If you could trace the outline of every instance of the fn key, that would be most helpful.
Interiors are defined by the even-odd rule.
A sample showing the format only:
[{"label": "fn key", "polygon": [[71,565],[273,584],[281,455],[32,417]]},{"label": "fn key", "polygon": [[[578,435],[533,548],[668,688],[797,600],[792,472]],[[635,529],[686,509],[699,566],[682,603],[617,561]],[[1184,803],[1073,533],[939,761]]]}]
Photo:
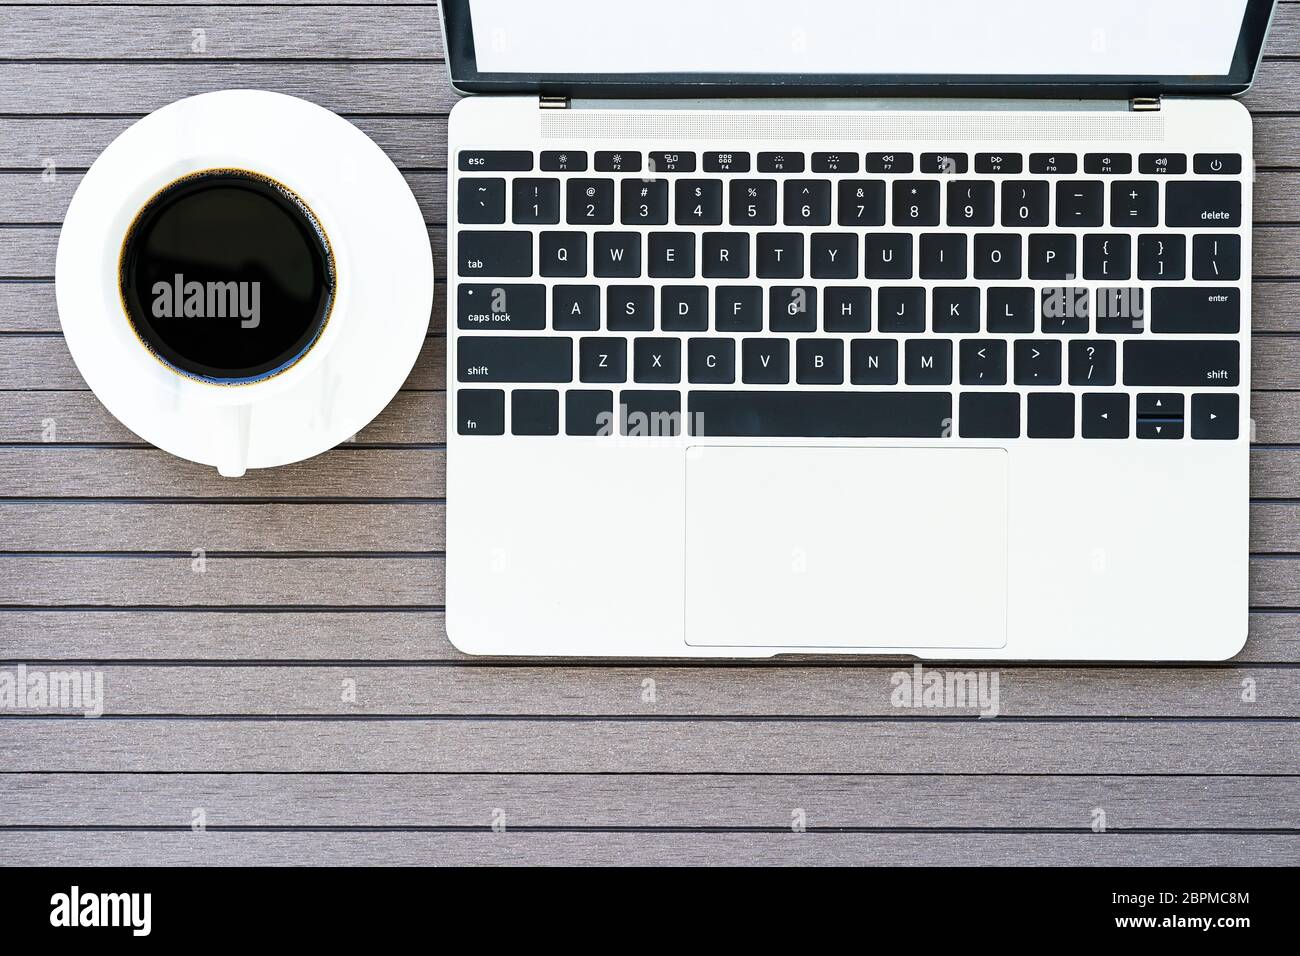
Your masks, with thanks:
[{"label": "fn key", "polygon": [[504,431],[504,391],[497,389],[461,389],[456,394],[456,418],[458,435],[502,435]]}]

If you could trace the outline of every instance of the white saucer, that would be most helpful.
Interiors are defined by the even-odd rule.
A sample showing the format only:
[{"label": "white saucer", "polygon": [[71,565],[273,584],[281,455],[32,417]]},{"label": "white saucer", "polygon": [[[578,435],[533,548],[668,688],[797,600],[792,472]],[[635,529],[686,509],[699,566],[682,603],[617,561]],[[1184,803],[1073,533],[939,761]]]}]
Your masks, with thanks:
[{"label": "white saucer", "polygon": [[[269,91],[219,91],[180,100],[138,121],[111,143],[87,172],[67,211],[57,251],[56,294],[64,335],[79,371],[105,407],[132,432],[167,452],[236,475],[248,468],[265,468],[307,459],[351,438],[386,406],[406,379],[424,343],[433,299],[433,265],[428,233],[415,198],[394,164],[364,133],[330,111],[303,100]],[[124,235],[139,208],[160,189],[188,173],[216,167],[256,170],[288,186],[313,210],[330,240],[337,269],[336,295],[330,320],[314,347],[287,372],[258,383],[233,386],[207,383],[180,375],[155,359],[136,339],[120,302],[117,261]]]}]

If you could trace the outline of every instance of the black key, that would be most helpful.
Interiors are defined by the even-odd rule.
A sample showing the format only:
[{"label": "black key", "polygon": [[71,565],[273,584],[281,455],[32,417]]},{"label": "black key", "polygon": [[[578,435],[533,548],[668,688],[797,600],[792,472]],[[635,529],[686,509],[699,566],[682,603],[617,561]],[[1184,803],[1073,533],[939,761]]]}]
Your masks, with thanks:
[{"label": "black key", "polygon": [[1088,289],[1083,287],[1045,287],[1040,290],[1040,330],[1046,334],[1087,334],[1090,326],[1090,303]]},{"label": "black key", "polygon": [[1196,153],[1193,158],[1193,171],[1200,175],[1237,175],[1241,173],[1242,167],[1242,158],[1240,154],[1211,153]]},{"label": "black key", "polygon": [[706,331],[708,327],[708,289],[703,286],[664,286],[661,291],[660,311],[661,327],[664,331]]},{"label": "black key", "polygon": [[513,389],[511,396],[511,432],[515,435],[550,436],[559,434],[559,391],[548,389]]},{"label": "black key", "polygon": [[728,286],[717,286],[715,293],[715,329],[720,332],[752,332],[761,331],[763,326],[763,306],[762,289],[757,286],[732,287]]},{"label": "black key", "polygon": [[1110,386],[1116,384],[1116,343],[1112,340],[1071,340],[1068,347],[1068,381],[1070,385],[1083,386]]},{"label": "black key", "polygon": [[911,385],[947,385],[952,383],[952,341],[947,339],[914,338],[906,341],[904,361],[905,383]]},{"label": "black key", "polygon": [[636,232],[596,232],[593,238],[593,274],[598,277],[634,278],[642,275],[642,263],[641,234]]},{"label": "black key", "polygon": [[565,424],[565,434],[572,436],[600,436],[614,434],[613,393],[609,390],[588,390],[582,389],[566,391]]},{"label": "black key", "polygon": [[731,180],[729,191],[730,220],[731,225],[743,225],[758,226],[775,224],[777,207],[776,184],[774,180]]},{"label": "black key", "polygon": [[995,193],[994,182],[986,180],[951,181],[947,188],[947,224],[951,226],[992,226],[994,221]]},{"label": "black key", "polygon": [[824,330],[828,332],[868,332],[871,327],[871,292],[869,288],[859,286],[849,287],[827,286],[823,293]]},{"label": "black key", "polygon": [[850,344],[850,380],[853,385],[891,385],[898,383],[898,342],[892,339],[853,339]]},{"label": "black key", "polygon": [[675,189],[675,220],[678,225],[720,225],[722,221],[722,185],[720,180],[683,179],[676,182]]},{"label": "black key", "polygon": [[635,338],[633,345],[633,380],[637,383],[660,384],[675,384],[681,381],[681,349],[680,340],[676,338]]},{"label": "black key", "polygon": [[1197,235],[1193,237],[1192,274],[1194,280],[1227,281],[1240,279],[1241,271],[1241,258],[1240,235]]},{"label": "black key", "polygon": [[871,173],[898,174],[912,173],[913,169],[913,155],[909,153],[868,152],[865,158],[865,171]]},{"label": "black key", "polygon": [[924,332],[926,323],[926,292],[924,288],[916,287],[881,287],[878,292],[878,327],[881,332]]},{"label": "black key", "polygon": [[1066,180],[1057,182],[1056,191],[1056,225],[1064,227],[1093,227],[1102,225],[1104,220],[1104,184],[1099,181]]},{"label": "black key", "polygon": [[885,220],[885,193],[884,182],[879,180],[841,180],[838,186],[838,223],[843,226],[876,226],[883,225]]},{"label": "black key", "polygon": [[1032,174],[1065,175],[1075,174],[1077,170],[1077,156],[1072,153],[1030,153],[1029,169]]},{"label": "black key", "polygon": [[694,152],[662,151],[651,151],[649,155],[648,172],[675,173],[685,173],[694,172],[696,168],[696,156]]},{"label": "black key", "polygon": [[758,233],[756,243],[756,275],[761,278],[802,278],[804,274],[804,250],[803,235],[799,233]]},{"label": "black key", "polygon": [[1003,182],[1001,194],[1001,226],[1017,228],[1046,226],[1048,222],[1050,195],[1048,183],[1044,181],[1027,180]]},{"label": "black key", "polygon": [[1231,393],[1218,394],[1194,394],[1191,399],[1191,438],[1203,440],[1236,440],[1239,434],[1239,404],[1238,395]]},{"label": "black key", "polygon": [[566,188],[566,219],[569,224],[594,225],[605,225],[612,224],[614,220],[614,198],[613,181],[609,179],[569,179]]},{"label": "black key", "polygon": [[1236,334],[1241,328],[1241,306],[1239,289],[1231,287],[1159,287],[1152,290],[1151,314],[1151,329],[1157,333],[1188,333],[1195,334],[1218,333]]},{"label": "black key", "polygon": [[504,391],[497,389],[460,389],[455,393],[457,433],[461,435],[504,435],[505,419]]},{"label": "black key", "polygon": [[1179,393],[1142,393],[1137,396],[1136,403],[1136,411],[1138,419],[1180,419],[1184,417],[1185,401],[1184,396]]},{"label": "black key", "polygon": [[457,320],[459,329],[489,329],[540,330],[545,328],[545,287],[540,284],[483,284],[461,283],[457,290]]},{"label": "black key", "polygon": [[1182,439],[1184,434],[1184,421],[1181,417],[1169,419],[1146,417],[1139,414],[1136,421],[1136,431],[1138,439],[1167,440],[1175,440]]},{"label": "black key", "polygon": [[682,434],[681,399],[679,391],[647,390],[623,390],[620,394],[620,434],[630,437],[672,437]]},{"label": "black key", "polygon": [[817,330],[817,288],[810,286],[774,286],[769,289],[769,330],[780,332],[812,332]]},{"label": "black key", "polygon": [[1123,365],[1124,385],[1181,387],[1214,386],[1232,387],[1239,384],[1239,343],[1235,341],[1215,340],[1132,340],[1124,342]]},{"label": "black key", "polygon": [[1085,155],[1084,164],[1085,173],[1093,175],[1126,175],[1132,172],[1132,156],[1125,153],[1090,153]]},{"label": "black key", "polygon": [[1074,234],[1031,234],[1028,241],[1029,249],[1029,261],[1028,274],[1031,279],[1072,279],[1077,277],[1077,244]]},{"label": "black key", "polygon": [[463,276],[531,276],[533,272],[533,238],[530,232],[483,232],[465,231],[456,234],[457,274]]},{"label": "black key", "polygon": [[691,233],[667,233],[653,232],[649,234],[648,249],[648,275],[657,278],[695,278],[695,235]]},{"label": "black key", "polygon": [[967,275],[967,236],[963,233],[923,233],[919,239],[919,273],[921,278],[930,279],[965,279]]},{"label": "black key", "polygon": [[1074,395],[1070,393],[1031,393],[1026,396],[1027,412],[1027,437],[1037,439],[1066,439],[1073,438],[1075,434],[1074,409]]},{"label": "black key", "polygon": [[588,159],[586,151],[556,150],[542,152],[540,167],[542,171],[551,172],[583,172],[587,170],[588,164]]},{"label": "black key", "polygon": [[1001,339],[963,339],[960,344],[959,350],[960,364],[960,384],[965,385],[979,386],[994,385],[1005,385],[1007,381],[1007,342]]},{"label": "black key", "polygon": [[922,152],[920,159],[920,172],[924,173],[950,175],[963,174],[968,171],[968,156],[964,153],[950,153]]},{"label": "black key", "polygon": [[542,232],[539,237],[539,275],[547,277],[571,277],[579,278],[587,276],[587,235],[582,232]]},{"label": "black key", "polygon": [[1187,159],[1185,154],[1177,153],[1144,153],[1139,155],[1139,172],[1144,175],[1180,175],[1186,173],[1187,165]]},{"label": "black key", "polygon": [[844,378],[843,343],[840,339],[822,338],[798,339],[796,346],[796,380],[799,384],[842,385]]},{"label": "black key", "polygon": [[761,172],[782,173],[803,173],[805,168],[805,158],[803,152],[759,152],[757,163],[757,171]]},{"label": "black key", "polygon": [[1144,289],[1137,287],[1100,287],[1095,290],[1095,310],[1097,332],[1101,334],[1120,335],[1140,334],[1145,327]]},{"label": "black key", "polygon": [[1132,248],[1130,235],[1125,234],[1088,234],[1083,237],[1083,278],[1107,281],[1117,281],[1130,279],[1131,274],[1131,262]]},{"label": "black key", "polygon": [[668,220],[668,181],[663,179],[637,179],[629,178],[621,181],[621,223],[628,225],[665,225]]},{"label": "black key", "polygon": [[980,317],[981,305],[979,287],[935,287],[932,294],[933,326],[934,331],[946,333],[959,332],[978,332],[980,328]]},{"label": "black key", "polygon": [[699,434],[707,436],[848,438],[853,437],[906,438],[947,438],[952,418],[952,400],[949,392],[743,391],[691,391],[687,399],[691,422],[700,428]]},{"label": "black key", "polygon": [[1005,175],[1021,173],[1023,169],[1023,156],[1018,153],[977,153],[975,157],[975,172],[983,174],[1001,174]]},{"label": "black key", "polygon": [[726,152],[716,151],[704,153],[704,171],[709,172],[732,173],[745,173],[750,171],[750,154],[746,152]]},{"label": "black key", "polygon": [[859,172],[859,158],[856,152],[813,152],[812,157],[812,171],[819,173],[832,173],[847,174]]},{"label": "black key", "polygon": [[786,225],[797,226],[821,226],[830,224],[831,206],[830,182],[826,180],[786,180],[783,187],[784,205],[783,221]]},{"label": "black key", "polygon": [[870,233],[865,238],[865,274],[867,278],[878,279],[907,279],[912,277],[912,238],[910,234]]},{"label": "black key", "polygon": [[789,340],[783,339],[745,338],[742,342],[742,381],[746,384],[786,384],[789,380]]},{"label": "black key", "polygon": [[1034,331],[1036,312],[1035,294],[1034,289],[1025,287],[990,287],[988,291],[987,322],[987,331],[998,333],[1022,333]]},{"label": "black key", "polygon": [[505,336],[477,336],[461,335],[456,342],[457,380],[464,382],[564,383],[572,380],[572,341],[565,337]]},{"label": "black key", "polygon": [[695,384],[732,384],[735,380],[735,340],[731,338],[691,338],[688,343],[688,382]]},{"label": "black key", "polygon": [[922,180],[896,180],[893,185],[893,224],[899,226],[933,226],[939,224],[940,196],[940,185],[938,181]]},{"label": "black key", "polygon": [[650,286],[622,286],[610,285],[606,291],[606,327],[611,331],[651,331],[654,326],[654,288]]},{"label": "black key", "polygon": [[540,179],[524,178],[515,180],[512,187],[512,215],[514,223],[525,224],[557,224],[560,220],[560,204],[559,181],[555,179]]},{"label": "black key", "polygon": [[1014,382],[1018,385],[1059,385],[1061,381],[1061,342],[1057,340],[1047,340],[1019,339],[1014,342]]},{"label": "black key", "polygon": [[579,381],[586,383],[621,383],[627,380],[627,339],[615,337],[587,337],[579,340]]},{"label": "black key", "polygon": [[1172,281],[1184,279],[1186,266],[1186,238],[1182,235],[1148,235],[1138,236],[1137,274],[1139,279]]},{"label": "black key", "polygon": [[702,275],[706,278],[748,278],[750,274],[749,251],[749,235],[745,233],[705,233],[702,242]]},{"label": "black key", "polygon": [[1140,227],[1149,228],[1158,225],[1159,184],[1151,181],[1115,181],[1111,188],[1110,225],[1116,227]]},{"label": "black key", "polygon": [[600,329],[600,288],[594,285],[555,285],[552,290],[552,327],[557,330],[570,331],[594,331]]},{"label": "black key", "polygon": [[1171,227],[1211,227],[1232,228],[1241,226],[1241,183],[1236,181],[1179,181],[1169,183],[1166,189],[1165,225]]},{"label": "black key", "polygon": [[978,393],[961,393],[959,403],[958,430],[961,438],[1020,438],[1020,397],[1018,393]]},{"label": "black key", "polygon": [[619,150],[615,151],[595,151],[595,172],[613,172],[617,173],[640,172],[642,167],[642,154],[638,151],[631,151]]},{"label": "black key", "polygon": [[457,199],[458,222],[469,224],[501,224],[505,222],[505,180],[501,178],[489,178],[468,177],[458,180]]},{"label": "black key", "polygon": [[811,236],[810,249],[810,273],[814,279],[854,279],[858,277],[858,265],[859,259],[857,234],[848,233],[815,233]]},{"label": "black key", "polygon": [[1005,233],[995,234],[981,233],[974,236],[974,274],[977,279],[1020,279],[1022,275],[1022,240],[1018,233]]},{"label": "black key", "polygon": [[1084,439],[1125,439],[1129,437],[1129,396],[1124,392],[1112,393],[1083,393],[1081,401],[1081,434]]},{"label": "black key", "polygon": [[523,150],[501,151],[463,150],[458,153],[458,169],[462,171],[482,172],[527,171],[533,169],[533,156],[531,151]]}]

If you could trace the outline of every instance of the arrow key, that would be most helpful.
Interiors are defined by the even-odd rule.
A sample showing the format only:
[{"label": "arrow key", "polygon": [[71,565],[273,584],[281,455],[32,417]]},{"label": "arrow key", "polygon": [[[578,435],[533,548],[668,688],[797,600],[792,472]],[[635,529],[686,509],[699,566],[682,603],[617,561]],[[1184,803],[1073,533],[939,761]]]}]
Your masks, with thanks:
[{"label": "arrow key", "polygon": [[1184,414],[1184,396],[1179,393],[1142,393],[1137,396],[1136,403],[1137,414],[1139,418],[1147,417],[1154,418],[1182,418]]},{"label": "arrow key", "polygon": [[1193,439],[1226,440],[1236,440],[1239,435],[1239,402],[1237,394],[1227,393],[1217,394],[1196,394],[1191,397],[1191,434]]},{"label": "arrow key", "polygon": [[1124,393],[1085,393],[1082,397],[1082,409],[1081,432],[1084,439],[1125,439],[1129,437],[1129,396]]}]

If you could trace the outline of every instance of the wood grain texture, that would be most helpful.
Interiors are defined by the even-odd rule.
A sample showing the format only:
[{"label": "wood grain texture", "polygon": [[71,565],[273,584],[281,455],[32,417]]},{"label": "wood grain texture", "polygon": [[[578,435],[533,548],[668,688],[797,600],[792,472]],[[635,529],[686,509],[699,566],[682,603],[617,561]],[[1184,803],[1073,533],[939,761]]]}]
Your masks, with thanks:
[{"label": "wood grain texture", "polygon": [[[1300,4],[1282,3],[1256,87],[1248,96],[1256,135],[1255,245],[1250,640],[1233,662],[1215,665],[998,667],[1000,718],[893,708],[890,678],[912,660],[793,657],[757,662],[471,660],[448,642],[442,609],[445,520],[445,286],[439,280],[429,340],[403,392],[356,440],[307,462],[232,482],[146,446],[110,416],[83,384],[60,336],[52,279],[60,220],[88,165],[138,117],[183,95],[230,87],[273,89],[306,97],[341,113],[380,144],[403,171],[430,227],[438,276],[443,274],[447,110],[452,106],[433,3],[102,2],[0,3],[0,668],[93,668],[105,676],[106,718],[0,713],[0,825],[7,829],[2,863],[210,863],[795,863],[1296,864],[1300,858],[1300,298],[1300,68]],[[1109,834],[1088,833],[1095,807],[1106,809]],[[188,832],[194,807],[208,813],[209,833]],[[804,810],[811,833],[788,833],[795,808]],[[496,810],[505,812],[507,833],[488,832]]]}]

